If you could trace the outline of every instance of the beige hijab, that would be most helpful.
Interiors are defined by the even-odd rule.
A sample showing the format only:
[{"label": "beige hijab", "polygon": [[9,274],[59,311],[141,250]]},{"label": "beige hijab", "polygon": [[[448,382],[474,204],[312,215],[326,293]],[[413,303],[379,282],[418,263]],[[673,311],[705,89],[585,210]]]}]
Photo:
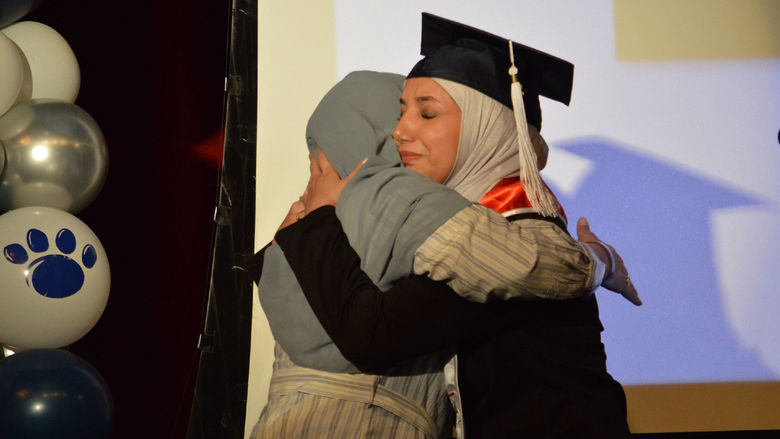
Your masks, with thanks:
[{"label": "beige hijab", "polygon": [[456,191],[471,202],[479,202],[485,194],[504,178],[519,175],[518,141],[513,111],[495,100],[471,88],[455,82],[438,78],[433,78],[454,100],[462,111],[461,127],[458,150],[455,163],[444,185]]}]

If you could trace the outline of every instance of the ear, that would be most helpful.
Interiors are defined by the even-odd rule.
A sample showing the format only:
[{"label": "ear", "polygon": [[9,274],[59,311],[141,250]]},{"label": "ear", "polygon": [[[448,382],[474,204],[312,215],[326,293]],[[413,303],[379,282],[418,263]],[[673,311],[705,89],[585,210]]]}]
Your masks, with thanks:
[{"label": "ear", "polygon": [[544,139],[538,130],[535,126],[529,124],[529,134],[537,159],[537,166],[540,171],[546,166],[548,156],[549,148]]}]

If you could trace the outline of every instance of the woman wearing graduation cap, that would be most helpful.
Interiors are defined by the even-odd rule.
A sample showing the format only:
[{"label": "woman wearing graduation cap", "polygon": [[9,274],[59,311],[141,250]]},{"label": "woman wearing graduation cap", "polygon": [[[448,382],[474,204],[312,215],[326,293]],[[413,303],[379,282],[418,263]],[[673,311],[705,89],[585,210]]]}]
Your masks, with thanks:
[{"label": "woman wearing graduation cap", "polygon": [[[388,293],[379,294],[365,275],[354,268],[357,257],[346,242],[331,208],[315,209],[322,204],[317,186],[312,186],[303,201],[310,214],[293,226],[278,232],[277,239],[323,325],[345,355],[364,370],[380,370],[404,359],[455,343],[459,359],[452,372],[458,379],[462,399],[455,395],[466,419],[464,428],[469,437],[514,437],[515,433],[537,437],[618,437],[626,433],[624,396],[620,387],[606,372],[595,297],[561,302],[498,303],[479,305],[463,300],[442,283],[418,276],[406,279]],[[525,105],[518,105],[519,93],[515,92],[515,118],[510,109],[509,89],[497,81],[495,52],[484,40],[484,33],[472,35],[476,30],[455,28],[462,35],[447,35],[443,44],[435,43],[425,59],[411,71],[402,99],[402,116],[395,133],[403,161],[410,168],[457,190],[466,197],[502,211],[522,215],[521,221],[553,224],[565,218],[555,199],[536,175],[536,161],[531,150],[525,150],[526,165],[518,166],[517,145],[532,147],[525,121],[539,128],[538,93],[554,93],[539,86],[537,79],[556,75],[533,58],[547,64],[550,57],[525,47],[520,72],[526,90]],[[608,246],[593,247],[611,267],[618,265]],[[566,102],[570,88],[571,68],[563,85]],[[451,26],[448,21],[434,18],[432,26]],[[339,257],[322,258],[319,248]],[[437,149],[438,145],[456,142],[454,147]],[[435,274],[437,266],[424,271]],[[448,44],[456,36],[459,42]]]}]

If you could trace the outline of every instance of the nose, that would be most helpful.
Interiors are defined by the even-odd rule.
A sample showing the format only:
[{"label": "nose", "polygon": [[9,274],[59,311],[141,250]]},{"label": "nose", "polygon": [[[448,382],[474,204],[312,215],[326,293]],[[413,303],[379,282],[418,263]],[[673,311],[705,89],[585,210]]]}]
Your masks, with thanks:
[{"label": "nose", "polygon": [[410,128],[409,121],[406,114],[401,116],[393,131],[393,138],[399,146],[404,143],[409,142],[412,138],[412,131]]}]

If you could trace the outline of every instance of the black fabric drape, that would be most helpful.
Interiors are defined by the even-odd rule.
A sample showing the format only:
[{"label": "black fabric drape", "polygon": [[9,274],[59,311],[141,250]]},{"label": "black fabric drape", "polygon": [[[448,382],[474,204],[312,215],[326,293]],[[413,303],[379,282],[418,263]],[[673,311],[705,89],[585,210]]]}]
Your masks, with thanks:
[{"label": "black fabric drape", "polygon": [[106,183],[94,203],[78,215],[99,237],[109,257],[112,282],[108,306],[95,328],[70,349],[91,363],[105,378],[111,390],[115,406],[115,426],[112,438],[155,438],[184,437],[193,391],[198,338],[203,319],[221,143],[227,39],[230,1],[181,0],[126,2],[111,2],[92,0],[46,1],[22,20],[38,21],[54,28],[69,42],[81,67],[81,89],[76,103],[95,119],[105,135],[109,153],[109,169]]}]

